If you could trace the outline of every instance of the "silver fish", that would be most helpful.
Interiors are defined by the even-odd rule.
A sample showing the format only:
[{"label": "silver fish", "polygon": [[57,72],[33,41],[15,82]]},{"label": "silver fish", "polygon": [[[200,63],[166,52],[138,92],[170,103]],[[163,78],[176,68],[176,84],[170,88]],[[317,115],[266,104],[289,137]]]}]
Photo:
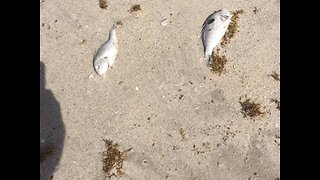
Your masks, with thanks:
[{"label": "silver fish", "polygon": [[109,38],[98,50],[95,55],[93,62],[94,68],[97,74],[101,76],[104,74],[105,74],[109,67],[112,67],[114,63],[117,56],[118,48],[118,42],[116,36],[116,27],[114,24],[111,30],[110,29]]},{"label": "silver fish", "polygon": [[226,32],[229,25],[231,21],[232,16],[228,10],[223,9],[221,10],[215,11],[215,12],[208,16],[202,26],[201,36],[204,48],[204,52],[205,60],[207,64],[212,64],[212,57],[211,57],[213,50],[220,42]]}]

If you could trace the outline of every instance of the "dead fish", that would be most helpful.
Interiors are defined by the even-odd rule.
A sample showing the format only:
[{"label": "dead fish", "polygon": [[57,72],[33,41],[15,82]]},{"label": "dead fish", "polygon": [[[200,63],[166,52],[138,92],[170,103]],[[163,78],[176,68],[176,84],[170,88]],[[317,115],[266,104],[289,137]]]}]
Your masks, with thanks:
[{"label": "dead fish", "polygon": [[223,9],[221,10],[215,11],[215,12],[208,16],[202,26],[201,36],[204,48],[204,52],[205,60],[207,64],[212,64],[212,57],[211,57],[213,50],[220,42],[226,32],[229,25],[231,21],[232,16],[228,10]]},{"label": "dead fish", "polygon": [[112,67],[114,63],[117,56],[118,48],[118,42],[116,36],[116,27],[114,24],[109,34],[109,38],[98,50],[95,55],[93,62],[94,68],[97,74],[101,76],[104,74],[105,74],[109,67]]}]

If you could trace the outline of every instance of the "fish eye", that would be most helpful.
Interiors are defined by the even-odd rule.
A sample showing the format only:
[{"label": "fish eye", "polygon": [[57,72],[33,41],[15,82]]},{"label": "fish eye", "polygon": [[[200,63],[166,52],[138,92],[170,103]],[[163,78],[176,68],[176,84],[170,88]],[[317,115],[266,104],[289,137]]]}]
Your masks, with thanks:
[{"label": "fish eye", "polygon": [[210,24],[214,22],[216,20],[214,19],[210,19],[208,22],[208,24]]},{"label": "fish eye", "polygon": [[228,19],[230,17],[227,15],[221,15],[221,18],[219,18],[223,21]]}]

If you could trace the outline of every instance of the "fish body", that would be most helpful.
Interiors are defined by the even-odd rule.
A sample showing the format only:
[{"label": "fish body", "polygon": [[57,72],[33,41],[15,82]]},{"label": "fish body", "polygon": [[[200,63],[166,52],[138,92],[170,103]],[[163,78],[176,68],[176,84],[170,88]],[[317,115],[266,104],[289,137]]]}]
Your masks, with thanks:
[{"label": "fish body", "polygon": [[212,62],[212,57],[211,57],[213,50],[220,42],[226,32],[229,25],[231,21],[232,16],[228,10],[223,9],[221,10],[215,11],[215,12],[208,16],[204,23],[203,22],[202,28],[201,35],[204,48],[204,52],[205,60],[207,64],[211,64]]},{"label": "fish body", "polygon": [[98,50],[95,55],[93,62],[94,68],[97,74],[101,76],[104,74],[105,74],[109,67],[112,67],[114,63],[117,56],[118,48],[118,43],[116,35],[116,28],[117,27],[113,26],[109,34],[109,38]]}]

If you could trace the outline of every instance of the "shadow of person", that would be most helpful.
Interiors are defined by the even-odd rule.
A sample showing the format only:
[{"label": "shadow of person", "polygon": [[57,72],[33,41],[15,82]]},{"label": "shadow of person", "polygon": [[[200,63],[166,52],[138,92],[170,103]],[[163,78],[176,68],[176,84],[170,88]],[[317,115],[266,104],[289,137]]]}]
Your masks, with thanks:
[{"label": "shadow of person", "polygon": [[53,175],[55,168],[58,164],[61,156],[64,142],[65,134],[65,130],[60,110],[60,106],[54,95],[51,90],[46,89],[45,78],[45,67],[44,63],[40,62],[40,180],[45,180],[50,179]]}]

